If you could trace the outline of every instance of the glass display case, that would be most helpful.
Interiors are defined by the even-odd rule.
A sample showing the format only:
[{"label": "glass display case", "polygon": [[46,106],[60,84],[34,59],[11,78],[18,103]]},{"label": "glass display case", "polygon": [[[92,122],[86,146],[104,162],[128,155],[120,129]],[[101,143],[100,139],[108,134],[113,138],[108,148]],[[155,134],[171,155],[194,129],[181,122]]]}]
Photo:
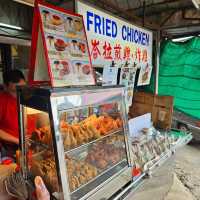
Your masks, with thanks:
[{"label": "glass display case", "polygon": [[18,88],[18,95],[20,127],[21,138],[22,164],[23,173],[26,178],[33,178],[38,175],[43,178],[52,196],[58,199],[66,200],[70,199],[74,200],[81,199],[107,199],[126,184],[131,181],[130,152],[130,146],[128,138],[128,130],[127,117],[124,99],[124,87],[97,87],[73,88],[66,88],[30,87]]}]

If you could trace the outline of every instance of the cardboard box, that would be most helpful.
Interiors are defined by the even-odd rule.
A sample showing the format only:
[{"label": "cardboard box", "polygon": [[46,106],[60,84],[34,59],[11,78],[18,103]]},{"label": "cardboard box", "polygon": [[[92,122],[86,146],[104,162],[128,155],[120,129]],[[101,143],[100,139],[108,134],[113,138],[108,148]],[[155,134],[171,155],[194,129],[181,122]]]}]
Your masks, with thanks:
[{"label": "cardboard box", "polygon": [[171,96],[162,96],[154,95],[149,93],[141,92],[135,92],[134,95],[133,99],[133,103],[129,110],[129,116],[132,118],[148,113],[151,113],[152,117],[152,120],[155,127],[167,130],[171,128],[173,111],[173,97]]},{"label": "cardboard box", "polygon": [[160,96],[156,95],[154,99],[154,104],[157,106],[159,106],[167,108],[171,108],[173,104],[173,97],[171,96]]}]

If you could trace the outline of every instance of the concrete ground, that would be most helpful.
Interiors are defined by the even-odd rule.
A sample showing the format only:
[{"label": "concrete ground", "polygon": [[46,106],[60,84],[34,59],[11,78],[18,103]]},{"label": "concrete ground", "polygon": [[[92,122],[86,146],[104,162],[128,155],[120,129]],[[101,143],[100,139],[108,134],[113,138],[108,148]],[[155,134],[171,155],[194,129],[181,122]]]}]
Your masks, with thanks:
[{"label": "concrete ground", "polygon": [[175,165],[174,170],[177,175],[177,176],[179,179],[183,184],[191,193],[192,194],[194,199],[199,200],[200,200],[200,143],[193,143],[191,144],[186,146],[178,150],[177,154],[175,154]]},{"label": "concrete ground", "polygon": [[200,144],[191,144],[183,147],[177,150],[175,154],[165,163],[160,167],[153,173],[151,178],[146,179],[143,183],[135,192],[131,192],[126,198],[126,200],[186,200],[200,200]]}]

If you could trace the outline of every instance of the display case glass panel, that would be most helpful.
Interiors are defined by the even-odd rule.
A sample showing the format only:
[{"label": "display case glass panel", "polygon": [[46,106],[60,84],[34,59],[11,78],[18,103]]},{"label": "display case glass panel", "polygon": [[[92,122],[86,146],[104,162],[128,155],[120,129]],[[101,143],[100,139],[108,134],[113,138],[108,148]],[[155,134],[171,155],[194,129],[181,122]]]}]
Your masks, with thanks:
[{"label": "display case glass panel", "polygon": [[[69,187],[72,199],[79,199],[86,194],[107,180],[111,176],[123,169],[128,163],[124,130],[124,123],[122,117],[122,104],[118,98],[104,92],[94,98],[94,94],[87,94],[87,101],[84,97],[84,95],[77,96],[71,103],[85,105],[71,109],[63,109],[64,107],[60,103],[59,116],[59,131],[62,136],[65,155],[68,179],[69,179]],[[96,103],[86,106],[83,102],[87,103],[89,99],[91,103],[95,102]],[[65,97],[65,98],[69,103],[69,98]],[[93,97],[88,98],[88,96]]]},{"label": "display case glass panel", "polygon": [[24,117],[25,149],[26,161],[26,165],[30,173],[29,175],[33,177],[37,176],[41,176],[46,184],[48,188],[52,193],[56,192],[60,192],[59,184],[58,182],[58,178],[54,153],[53,144],[52,133],[50,125],[49,114],[46,112],[41,111],[24,106],[23,109]]}]

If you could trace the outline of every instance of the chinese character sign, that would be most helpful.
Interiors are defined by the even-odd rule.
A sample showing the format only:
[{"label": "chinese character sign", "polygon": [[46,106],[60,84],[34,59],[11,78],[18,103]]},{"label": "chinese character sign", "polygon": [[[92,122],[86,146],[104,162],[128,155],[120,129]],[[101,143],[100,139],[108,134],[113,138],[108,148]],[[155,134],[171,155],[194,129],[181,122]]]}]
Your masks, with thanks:
[{"label": "chinese character sign", "polygon": [[133,25],[106,13],[96,9],[96,8],[87,5],[80,1],[77,1],[77,12],[83,15],[89,46],[93,66],[103,67],[109,65],[112,60],[120,65],[127,61],[130,63],[138,63],[136,64],[145,63],[152,66],[152,32],[146,30]]}]

